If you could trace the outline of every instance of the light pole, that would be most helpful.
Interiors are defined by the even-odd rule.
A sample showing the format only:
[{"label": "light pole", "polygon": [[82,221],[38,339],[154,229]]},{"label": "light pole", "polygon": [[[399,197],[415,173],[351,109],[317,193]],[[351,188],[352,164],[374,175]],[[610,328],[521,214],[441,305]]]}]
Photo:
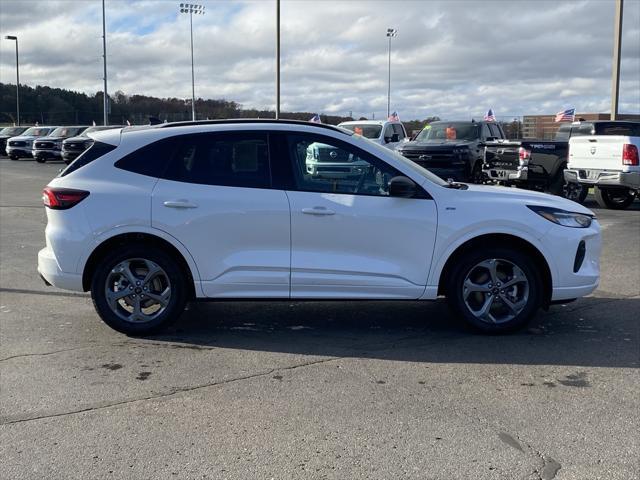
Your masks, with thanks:
[{"label": "light pole", "polygon": [[280,113],[280,0],[276,0],[276,98],[275,119],[279,119]]},{"label": "light pole", "polygon": [[102,15],[103,37],[103,79],[104,83],[103,100],[103,123],[105,126],[108,125],[108,104],[107,81],[107,65],[106,42],[106,31],[105,8],[105,0],[102,0]]},{"label": "light pole", "polygon": [[180,3],[180,13],[188,13],[190,20],[190,30],[191,52],[192,93],[192,121],[196,121],[195,108],[195,92],[194,69],[193,37],[193,14],[199,15],[205,15],[205,7],[199,4],[185,3]]},{"label": "light pole", "polygon": [[17,126],[20,126],[20,117],[19,94],[19,59],[18,44],[18,40],[17,36],[6,35],[8,36],[3,37],[8,40],[15,40],[16,60],[16,100],[17,118],[16,120]]},{"label": "light pole", "polygon": [[388,92],[387,113],[387,117],[391,116],[390,115],[390,96],[391,74],[391,38],[396,37],[398,31],[394,28],[388,28],[386,35],[388,38]]},{"label": "light pole", "polygon": [[609,118],[615,121],[618,114],[620,73],[621,51],[623,12],[623,0],[616,0],[615,5],[614,41],[613,46],[612,75],[611,113]]}]

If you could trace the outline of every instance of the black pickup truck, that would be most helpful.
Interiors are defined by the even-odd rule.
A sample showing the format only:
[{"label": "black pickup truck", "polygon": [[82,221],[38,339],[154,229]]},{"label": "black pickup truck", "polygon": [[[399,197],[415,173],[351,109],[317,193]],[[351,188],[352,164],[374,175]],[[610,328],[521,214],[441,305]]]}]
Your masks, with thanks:
[{"label": "black pickup truck", "polygon": [[503,185],[513,185],[524,188],[545,191],[553,194],[566,196],[573,200],[581,202],[586,198],[587,189],[566,189],[564,179],[563,172],[567,165],[568,151],[568,141],[571,136],[586,135],[591,135],[599,131],[606,125],[610,125],[610,121],[600,121],[588,122],[582,122],[563,123],[557,132],[554,140],[532,140],[487,142],[485,147],[483,171],[489,179]]},{"label": "black pickup truck", "polygon": [[494,122],[476,121],[438,121],[428,124],[417,136],[413,141],[402,144],[397,148],[397,152],[429,170],[444,179],[452,179],[456,181],[482,183],[484,179],[482,168],[485,143],[491,141],[504,140],[506,137],[500,125]]}]

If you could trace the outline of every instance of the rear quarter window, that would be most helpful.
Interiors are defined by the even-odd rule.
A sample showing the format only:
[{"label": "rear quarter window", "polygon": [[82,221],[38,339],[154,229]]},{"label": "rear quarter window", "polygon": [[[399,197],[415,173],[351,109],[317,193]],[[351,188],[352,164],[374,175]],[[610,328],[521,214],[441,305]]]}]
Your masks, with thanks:
[{"label": "rear quarter window", "polygon": [[96,141],[70,164],[59,174],[59,177],[63,177],[85,166],[115,149],[116,146],[109,144]]},{"label": "rear quarter window", "polygon": [[167,166],[173,155],[179,143],[179,137],[171,137],[158,141],[154,142],[138,149],[128,154],[117,161],[114,166],[118,168],[143,175],[154,177],[162,177],[167,169]]}]

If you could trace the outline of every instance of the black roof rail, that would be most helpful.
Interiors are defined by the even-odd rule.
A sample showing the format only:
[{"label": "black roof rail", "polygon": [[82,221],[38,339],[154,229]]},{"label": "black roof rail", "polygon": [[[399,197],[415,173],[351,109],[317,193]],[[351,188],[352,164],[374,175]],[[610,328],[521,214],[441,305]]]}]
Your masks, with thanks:
[{"label": "black roof rail", "polygon": [[301,125],[317,127],[323,128],[349,135],[349,132],[336,126],[326,124],[309,122],[301,120],[279,119],[266,119],[262,118],[254,119],[244,118],[242,119],[226,119],[208,120],[188,121],[164,123],[158,125],[154,125],[154,128],[163,128],[189,126],[206,125],[238,124],[263,123]]}]

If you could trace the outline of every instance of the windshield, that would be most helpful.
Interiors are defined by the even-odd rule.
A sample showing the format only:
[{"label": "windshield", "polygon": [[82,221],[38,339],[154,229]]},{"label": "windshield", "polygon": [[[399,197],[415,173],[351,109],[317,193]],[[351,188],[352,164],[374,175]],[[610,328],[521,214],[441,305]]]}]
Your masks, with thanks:
[{"label": "windshield", "polygon": [[479,125],[475,123],[465,122],[435,122],[425,126],[423,130],[419,133],[415,140],[423,142],[441,142],[465,140],[475,140],[479,138]]},{"label": "windshield", "polygon": [[35,136],[37,137],[44,136],[48,135],[51,130],[50,128],[36,127],[31,127],[25,131],[23,135],[26,136]]},{"label": "windshield", "polygon": [[58,127],[48,136],[53,137],[69,137],[78,135],[84,127]]},{"label": "windshield", "polygon": [[448,186],[447,182],[423,167],[399,154],[398,152],[391,150],[383,146],[378,143],[363,137],[354,137],[354,139],[359,138],[363,138],[362,142],[367,142],[367,146],[376,151],[378,156],[383,157],[390,154],[397,160],[407,167],[421,176],[424,177],[433,183],[439,186]]},{"label": "windshield", "polygon": [[345,125],[340,125],[341,127],[349,130],[354,133],[370,139],[378,139],[382,130],[382,125],[360,124],[343,124]]},{"label": "windshield", "polygon": [[5,127],[0,131],[0,135],[18,136],[19,135],[26,130],[25,129],[24,127]]}]

